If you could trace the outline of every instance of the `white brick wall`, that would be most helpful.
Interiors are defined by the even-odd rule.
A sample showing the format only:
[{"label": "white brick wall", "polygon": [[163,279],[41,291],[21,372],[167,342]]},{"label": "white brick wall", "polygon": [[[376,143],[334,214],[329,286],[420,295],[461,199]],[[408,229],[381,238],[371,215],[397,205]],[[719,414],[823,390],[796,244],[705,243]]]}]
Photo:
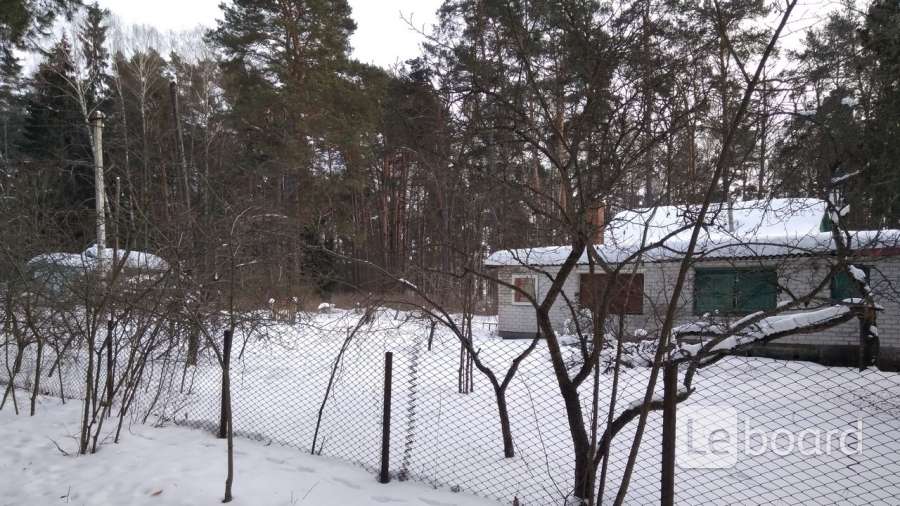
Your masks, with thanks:
[{"label": "white brick wall", "polygon": [[[878,325],[882,352],[886,348],[900,350],[900,257],[865,257],[857,263],[871,266],[871,285],[879,302],[885,309],[878,314]],[[642,315],[627,315],[626,326],[630,333],[642,327],[652,334],[661,326],[680,265],[677,261],[642,265],[636,272],[644,274],[644,311]],[[829,261],[824,258],[779,258],[781,259],[699,262],[698,267],[774,267],[778,272],[779,284],[798,296],[804,295],[825,278]],[[533,333],[537,331],[534,309],[530,306],[512,304],[512,290],[501,286],[498,290],[499,331],[518,333]],[[828,330],[811,334],[789,336],[778,340],[779,343],[810,345],[858,345],[858,322],[854,320]],[[678,304],[677,323],[692,321],[698,318],[693,313],[694,268],[688,274],[681,299]],[[561,298],[553,305],[551,317],[555,327],[561,329],[565,321],[571,317],[571,310]],[[574,305],[577,301],[579,274],[588,272],[587,266],[580,266],[566,281],[564,289]],[[548,266],[538,278],[538,296],[542,299],[551,283],[546,275],[555,276],[559,269]],[[530,273],[528,269],[520,267],[500,268],[500,278],[509,283],[513,273]],[[820,295],[827,298],[831,293],[827,285]],[[780,293],[779,300],[790,300],[788,293]]]}]

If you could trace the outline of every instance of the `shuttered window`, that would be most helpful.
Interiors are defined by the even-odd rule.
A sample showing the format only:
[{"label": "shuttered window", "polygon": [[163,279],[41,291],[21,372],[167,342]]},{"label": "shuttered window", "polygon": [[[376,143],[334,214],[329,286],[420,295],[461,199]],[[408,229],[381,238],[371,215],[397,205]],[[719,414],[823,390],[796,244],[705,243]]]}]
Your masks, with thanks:
[{"label": "shuttered window", "polygon": [[[644,280],[643,274],[620,274],[615,277],[615,286],[610,293],[609,314],[643,314]],[[599,298],[604,294],[608,283],[612,276],[605,274],[582,274],[580,278],[579,301],[581,307],[594,309],[599,302]]]},{"label": "shuttered window", "polygon": [[697,269],[695,273],[694,296],[694,314],[714,313],[725,314],[743,314],[774,309],[777,303],[777,275],[775,269],[763,269],[753,268],[747,269],[712,268],[708,269]]},{"label": "shuttered window", "polygon": [[513,276],[512,281],[513,285],[519,290],[513,290],[513,298],[512,303],[522,305],[531,303],[527,297],[521,292],[525,292],[533,298],[536,296],[536,289],[537,277],[529,275],[527,276]]},{"label": "shuttered window", "polygon": [[[845,271],[840,271],[834,275],[831,281],[831,298],[839,301],[852,298],[864,298],[860,290],[857,282]],[[861,266],[857,265],[856,267],[862,269],[868,281],[871,269],[867,266]]]},{"label": "shuttered window", "polygon": [[695,272],[694,295],[694,304],[695,314],[713,313],[717,311],[724,313],[732,312],[734,308],[735,275],[733,271],[724,269],[699,269]]}]

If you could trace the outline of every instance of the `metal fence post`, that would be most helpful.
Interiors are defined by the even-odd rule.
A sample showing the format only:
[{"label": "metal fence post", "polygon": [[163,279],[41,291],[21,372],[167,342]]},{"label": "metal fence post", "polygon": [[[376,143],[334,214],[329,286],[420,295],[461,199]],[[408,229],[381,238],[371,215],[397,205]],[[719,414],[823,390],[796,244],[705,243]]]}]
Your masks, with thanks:
[{"label": "metal fence post", "polygon": [[866,369],[867,364],[866,359],[867,338],[870,331],[868,317],[859,317],[859,337],[858,360],[858,368],[860,372]]},{"label": "metal fence post", "polygon": [[381,463],[379,478],[379,483],[390,483],[389,466],[390,436],[391,406],[392,370],[392,352],[386,352],[384,366],[384,390],[382,430]]},{"label": "metal fence post", "polygon": [[[111,407],[113,403],[114,383],[114,364],[113,341],[114,322],[112,319],[108,319],[107,324],[107,338],[106,342],[107,348],[107,367],[106,390],[106,404]],[[109,414],[111,415],[112,411],[110,408]]]},{"label": "metal fence post", "polygon": [[228,409],[226,396],[227,394],[226,390],[231,387],[228,384],[228,376],[230,373],[230,357],[232,345],[232,331],[227,329],[224,333],[223,358],[221,401],[220,419],[218,437],[223,440],[227,435],[227,427],[228,421],[227,419]]},{"label": "metal fence post", "polygon": [[674,505],[674,487],[676,444],[676,419],[678,376],[678,365],[667,362],[664,368],[663,376],[664,386],[663,413],[662,451],[661,474],[661,505],[670,506]]}]

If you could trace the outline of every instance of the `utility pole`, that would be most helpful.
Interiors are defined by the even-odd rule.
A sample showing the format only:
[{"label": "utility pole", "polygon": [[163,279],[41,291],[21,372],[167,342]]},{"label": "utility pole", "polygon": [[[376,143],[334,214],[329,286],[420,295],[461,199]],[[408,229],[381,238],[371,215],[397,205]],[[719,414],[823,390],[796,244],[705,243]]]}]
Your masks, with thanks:
[{"label": "utility pole", "polygon": [[106,245],[105,195],[105,189],[103,167],[102,137],[103,123],[105,116],[101,111],[95,111],[90,118],[93,129],[93,149],[95,172],[95,199],[96,221],[96,238],[98,258],[102,269],[103,260],[102,256]]}]

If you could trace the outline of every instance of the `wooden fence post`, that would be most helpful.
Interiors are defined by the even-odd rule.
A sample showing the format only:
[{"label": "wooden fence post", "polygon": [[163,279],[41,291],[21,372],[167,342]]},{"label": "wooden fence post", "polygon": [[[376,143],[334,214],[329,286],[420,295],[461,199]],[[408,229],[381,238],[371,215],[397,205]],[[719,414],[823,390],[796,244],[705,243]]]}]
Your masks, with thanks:
[{"label": "wooden fence post", "polygon": [[379,483],[390,483],[389,464],[390,438],[391,406],[392,378],[392,352],[385,352],[384,375],[384,389],[382,431],[381,464],[379,479]]},{"label": "wooden fence post", "polygon": [[674,505],[674,488],[676,445],[676,420],[678,377],[678,366],[667,362],[664,367],[663,378],[664,384],[663,419],[661,477],[661,506],[670,506]]},{"label": "wooden fence post", "polygon": [[227,437],[228,419],[228,406],[225,404],[230,401],[227,397],[229,394],[228,390],[230,389],[228,374],[230,374],[230,357],[232,345],[232,330],[226,330],[224,334],[223,359],[221,402],[220,418],[218,438],[223,439]]}]

